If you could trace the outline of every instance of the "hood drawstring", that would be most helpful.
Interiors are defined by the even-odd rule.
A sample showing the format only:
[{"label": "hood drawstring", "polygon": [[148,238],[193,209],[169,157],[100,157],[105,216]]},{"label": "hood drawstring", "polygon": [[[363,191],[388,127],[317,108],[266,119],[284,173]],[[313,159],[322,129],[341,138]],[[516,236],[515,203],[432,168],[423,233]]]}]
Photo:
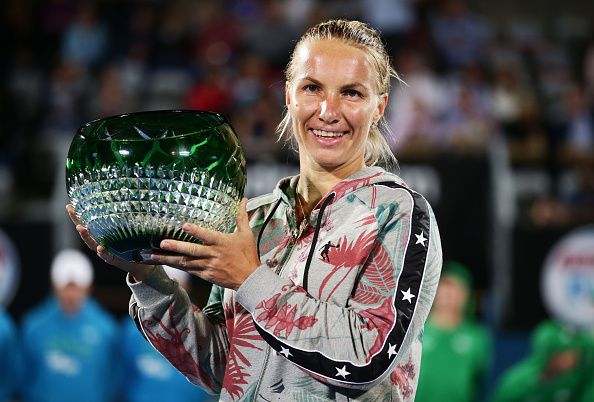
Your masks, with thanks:
[{"label": "hood drawstring", "polygon": [[266,218],[260,230],[258,235],[257,246],[258,257],[260,258],[261,257],[260,250],[260,242],[265,228],[268,224],[269,222],[272,218],[276,210],[280,204],[281,202],[281,198],[279,198],[275,204],[271,211]]},{"label": "hood drawstring", "polygon": [[310,265],[315,251],[322,220],[323,214],[328,204],[333,200],[336,194],[333,191],[324,201],[321,206],[320,210],[316,224],[314,235],[310,249],[305,267],[302,288],[307,291],[308,283],[308,277]]},{"label": "hood drawstring", "polygon": [[[308,256],[307,261],[304,272],[303,285],[302,284],[303,289],[307,291],[308,283],[308,278],[309,268],[315,251],[321,225],[323,214],[328,204],[333,200],[336,194],[333,191],[324,201],[321,206],[320,210],[316,224],[314,235],[311,246]],[[260,230],[258,235],[257,248],[259,257],[261,256],[260,251],[260,242],[265,228],[268,224],[281,202],[280,198],[275,204],[271,211],[266,218]]]}]

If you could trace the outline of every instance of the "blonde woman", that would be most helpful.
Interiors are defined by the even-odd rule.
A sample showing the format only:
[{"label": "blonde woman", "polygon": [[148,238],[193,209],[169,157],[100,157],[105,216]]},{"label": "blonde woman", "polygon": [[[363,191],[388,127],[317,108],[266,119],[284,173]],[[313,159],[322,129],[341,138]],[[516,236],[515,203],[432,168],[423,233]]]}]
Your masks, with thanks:
[{"label": "blonde woman", "polygon": [[[423,325],[433,300],[441,266],[441,246],[435,218],[425,198],[408,188],[399,177],[375,165],[379,162],[395,162],[381,133],[391,80],[396,76],[378,33],[356,21],[332,20],[309,29],[296,45],[286,71],[286,116],[279,126],[280,133],[297,141],[301,174],[281,180],[272,193],[241,203],[234,234],[215,233],[187,223],[183,230],[202,241],[204,245],[166,240],[159,246],[182,255],[153,254],[153,260],[194,274],[214,284],[208,305],[202,311],[193,307],[183,289],[166,275],[160,266],[135,265],[116,259],[91,240],[83,226],[77,226],[82,237],[103,259],[129,272],[128,282],[133,294],[129,310],[148,340],[193,383],[219,396],[222,401],[322,400],[413,401],[420,363]],[[323,248],[330,241],[335,247]]]}]

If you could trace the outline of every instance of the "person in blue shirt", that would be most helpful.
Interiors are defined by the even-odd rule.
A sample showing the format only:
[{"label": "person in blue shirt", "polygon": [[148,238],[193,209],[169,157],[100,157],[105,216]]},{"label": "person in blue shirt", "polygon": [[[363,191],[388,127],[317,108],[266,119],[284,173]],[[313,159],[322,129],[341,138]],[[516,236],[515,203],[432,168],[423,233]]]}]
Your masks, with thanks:
[{"label": "person in blue shirt", "polygon": [[81,251],[68,249],[60,252],[54,258],[51,268],[52,295],[24,315],[22,322],[22,369],[20,377],[20,386],[23,399],[28,402],[113,402],[118,392],[118,379],[122,377],[117,358],[117,347],[118,325],[114,317],[97,303],[90,295],[93,281],[93,268],[89,259]]},{"label": "person in blue shirt", "polygon": [[15,374],[17,370],[17,347],[16,328],[11,316],[0,307],[0,402],[6,402],[13,399],[15,390]]},{"label": "person in blue shirt", "polygon": [[[125,402],[208,402],[218,400],[190,382],[165,359],[141,334],[133,321],[126,317],[122,322],[121,355],[125,366],[126,380],[123,386],[123,398]],[[191,286],[190,274],[164,265],[165,270],[169,276],[177,280],[189,295]]]}]

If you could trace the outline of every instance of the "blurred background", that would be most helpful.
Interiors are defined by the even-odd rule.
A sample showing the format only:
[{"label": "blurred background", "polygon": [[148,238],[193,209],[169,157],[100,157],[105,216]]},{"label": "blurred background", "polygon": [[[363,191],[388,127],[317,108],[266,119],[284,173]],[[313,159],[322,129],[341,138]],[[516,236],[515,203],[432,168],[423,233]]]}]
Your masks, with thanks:
[{"label": "blurred background", "polygon": [[[385,39],[395,67],[408,86],[395,81],[386,113],[394,135],[389,140],[400,163],[399,174],[432,203],[440,228],[445,259],[460,262],[472,273],[475,316],[493,333],[495,354],[488,384],[494,384],[504,371],[528,353],[530,332],[551,314],[544,304],[541,286],[543,264],[552,247],[568,232],[594,222],[594,2],[590,0],[234,0],[94,0],[3,0],[0,4],[0,232],[4,234],[0,254],[11,255],[4,272],[1,303],[17,324],[25,312],[44,299],[50,291],[49,269],[55,253],[67,247],[87,252],[67,217],[64,172],[66,153],[77,128],[88,121],[127,112],[164,109],[198,109],[216,111],[227,116],[239,135],[248,163],[248,198],[271,191],[278,179],[298,172],[296,156],[274,137],[285,104],[283,71],[295,42],[308,27],[327,18],[359,19],[378,29]],[[116,317],[126,316],[129,296],[123,273],[90,256],[95,269],[94,298]],[[210,286],[193,278],[192,295],[200,307],[205,304]]]}]

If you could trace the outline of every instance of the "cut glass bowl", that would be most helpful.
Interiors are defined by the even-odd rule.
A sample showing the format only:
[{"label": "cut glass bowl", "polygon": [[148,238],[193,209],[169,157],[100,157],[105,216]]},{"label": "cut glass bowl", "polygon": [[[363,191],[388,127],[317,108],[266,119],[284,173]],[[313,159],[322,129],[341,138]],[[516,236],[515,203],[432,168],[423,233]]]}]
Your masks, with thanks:
[{"label": "cut glass bowl", "polygon": [[212,230],[227,232],[234,230],[238,205],[243,196],[246,182],[245,160],[237,135],[227,120],[220,114],[202,111],[176,111],[141,112],[110,117],[90,122],[79,128],[70,146],[66,166],[66,179],[67,193],[77,218],[89,231],[94,240],[113,254],[128,261],[150,263],[146,256],[158,248],[164,238],[200,243],[181,229],[182,223],[189,222]]}]

